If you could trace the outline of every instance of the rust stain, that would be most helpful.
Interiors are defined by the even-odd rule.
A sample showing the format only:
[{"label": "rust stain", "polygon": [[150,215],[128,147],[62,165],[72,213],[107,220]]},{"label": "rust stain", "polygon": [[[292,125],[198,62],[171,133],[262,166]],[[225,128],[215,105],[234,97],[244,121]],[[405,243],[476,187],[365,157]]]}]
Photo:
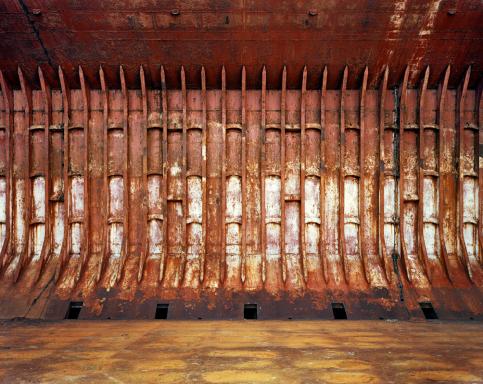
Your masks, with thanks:
[{"label": "rust stain", "polygon": [[[242,303],[260,304],[262,318],[283,317],[292,311],[305,318],[330,316],[330,303],[344,302],[351,317],[389,316],[421,317],[420,302],[431,302],[442,317],[481,317],[482,261],[479,227],[481,213],[479,119],[482,89],[470,89],[471,67],[457,90],[449,89],[451,67],[443,71],[438,88],[429,87],[430,67],[422,73],[418,89],[408,86],[412,71],[408,65],[398,90],[388,90],[390,68],[386,67],[375,88],[369,85],[370,68],[354,74],[345,66],[338,89],[327,88],[327,69],[314,75],[307,66],[298,72],[300,87],[287,90],[288,67],[284,68],[277,89],[267,89],[268,66],[260,72],[262,89],[247,89],[248,69],[241,67],[240,89],[226,89],[226,69],[220,70],[222,89],[208,89],[206,69],[201,66],[198,78],[192,80],[182,66],[179,71],[181,89],[168,87],[162,67],[160,89],[149,83],[142,66],[136,71],[142,89],[127,89],[126,79],[132,73],[119,66],[120,89],[111,89],[103,68],[99,69],[97,84],[86,79],[80,66],[78,72],[80,88],[71,87],[59,68],[60,89],[52,88],[39,70],[40,91],[30,86],[21,69],[18,73],[21,90],[12,89],[1,74],[0,175],[1,317],[63,318],[68,301],[84,301],[83,317],[150,317],[154,303],[170,303],[174,317],[240,317]],[[307,78],[322,75],[320,90],[307,89]],[[349,88],[350,78],[362,76],[359,88]],[[186,86],[200,80],[197,90]]]}]

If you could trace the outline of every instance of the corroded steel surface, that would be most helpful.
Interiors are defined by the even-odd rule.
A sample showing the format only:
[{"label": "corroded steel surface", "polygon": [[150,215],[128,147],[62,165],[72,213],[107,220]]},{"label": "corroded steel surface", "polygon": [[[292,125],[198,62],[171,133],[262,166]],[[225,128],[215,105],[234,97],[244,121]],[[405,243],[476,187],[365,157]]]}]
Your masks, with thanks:
[{"label": "corroded steel surface", "polygon": [[166,322],[146,321],[113,321],[51,322],[33,323],[23,322],[0,322],[1,369],[0,383],[131,383],[135,382],[173,384],[198,383],[204,384],[229,383],[360,384],[411,383],[416,384],[439,383],[483,383],[483,323],[470,322],[442,323],[368,321],[339,322],[335,321],[263,321],[259,322],[239,321],[188,321]]},{"label": "corroded steel surface", "polygon": [[[168,81],[180,89],[179,65],[185,65],[188,88],[199,88],[200,77],[199,65],[203,64],[206,69],[208,88],[222,88],[219,74],[222,64],[227,68],[227,88],[236,90],[239,86],[239,67],[244,64],[247,69],[247,89],[261,88],[260,70],[264,64],[271,70],[267,73],[267,83],[271,89],[278,88],[283,65],[288,65],[287,84],[289,89],[299,88],[299,73],[306,64],[311,69],[307,81],[308,89],[318,89],[323,66],[328,65],[328,86],[333,89],[340,85],[340,69],[348,64],[350,73],[361,75],[366,64],[370,70],[368,84],[375,85],[386,63],[390,65],[389,86],[397,85],[408,64],[411,70],[409,82],[413,87],[429,64],[433,70],[429,78],[429,85],[435,88],[446,65],[451,63],[453,71],[449,86],[456,87],[467,66],[472,64],[476,73],[482,70],[482,28],[483,10],[480,0],[191,0],[102,0],[0,0],[0,65],[9,80],[17,84],[17,65],[22,65],[27,78],[38,85],[37,68],[39,64],[51,83],[58,88],[57,66],[62,66],[69,83],[80,86],[76,67],[82,64],[87,80],[97,82],[99,64],[103,64],[109,82],[119,88],[118,65],[123,64],[126,70],[126,81],[129,88],[140,88],[136,71],[141,63],[145,64],[146,74],[159,89],[161,82],[158,64],[164,64]],[[354,88],[360,84],[360,78],[350,75],[347,87]],[[477,79],[469,85],[474,88]]]},{"label": "corroded steel surface", "polygon": [[32,88],[19,67],[18,72],[19,90],[13,90],[0,71],[1,95],[0,212],[1,246],[0,317],[63,318],[68,300],[84,301],[81,317],[152,318],[156,303],[170,303],[170,318],[241,318],[244,303],[258,303],[261,318],[294,317],[330,317],[330,302],[343,302],[350,317],[401,317],[421,316],[418,303],[431,301],[442,318],[482,317],[482,217],[481,88],[468,89],[474,72],[468,67],[457,89],[448,88],[453,73],[448,65],[437,88],[429,88],[430,67],[426,68],[415,89],[407,86],[412,73],[407,67],[398,89],[389,89],[389,70],[387,66],[374,89],[368,86],[369,68],[364,69],[357,89],[348,88],[349,78],[360,76],[344,67],[338,89],[327,87],[328,69],[322,70],[320,90],[307,90],[308,68],[298,73],[299,90],[286,89],[289,69],[284,67],[278,89],[267,89],[268,68],[260,71],[261,89],[247,90],[247,68],[240,67],[240,89],[227,91],[225,67],[219,72],[221,89],[206,89],[206,70],[201,66],[199,89],[187,89],[187,76],[183,66],[178,73],[182,89],[173,89],[165,79],[164,66],[160,69],[161,90],[150,85],[141,66],[137,73],[141,89],[127,89],[125,69],[119,68],[120,89],[111,89],[101,66],[96,83],[88,83],[80,66],[78,73],[80,89],[70,87],[61,67],[58,71],[60,89],[52,89],[39,67],[40,90]]}]

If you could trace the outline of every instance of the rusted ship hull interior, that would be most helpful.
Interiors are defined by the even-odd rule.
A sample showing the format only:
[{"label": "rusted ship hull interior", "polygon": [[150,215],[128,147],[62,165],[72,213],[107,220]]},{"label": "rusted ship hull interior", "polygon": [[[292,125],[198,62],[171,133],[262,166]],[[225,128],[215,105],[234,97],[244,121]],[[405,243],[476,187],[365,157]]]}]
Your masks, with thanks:
[{"label": "rusted ship hull interior", "polygon": [[483,196],[481,44],[481,4],[477,1],[375,1],[370,9],[365,2],[281,2],[278,10],[246,1],[163,3],[157,11],[145,1],[136,8],[127,1],[107,2],[3,1],[0,76],[0,318],[167,319],[342,319],[398,318],[483,319]]}]

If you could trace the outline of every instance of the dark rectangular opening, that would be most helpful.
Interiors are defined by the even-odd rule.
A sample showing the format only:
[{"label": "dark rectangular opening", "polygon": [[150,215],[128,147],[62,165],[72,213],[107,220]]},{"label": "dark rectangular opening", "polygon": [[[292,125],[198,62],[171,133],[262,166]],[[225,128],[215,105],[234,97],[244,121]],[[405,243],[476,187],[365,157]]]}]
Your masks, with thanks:
[{"label": "dark rectangular opening", "polygon": [[334,319],[338,319],[336,320],[343,319],[347,319],[347,316],[345,308],[343,303],[332,303],[331,305],[333,313]]},{"label": "dark rectangular opening", "polygon": [[65,316],[65,319],[78,319],[80,313],[83,306],[83,302],[81,301],[73,301],[69,303],[69,306]]},{"label": "dark rectangular opening", "polygon": [[250,320],[257,319],[257,304],[245,304],[244,307],[244,319],[248,319]]},{"label": "dark rectangular opening", "polygon": [[157,304],[156,309],[155,315],[155,319],[167,319],[168,317],[168,312],[169,304]]},{"label": "dark rectangular opening", "polygon": [[422,302],[420,303],[419,304],[421,309],[424,315],[427,320],[431,320],[438,319],[438,318],[437,314],[432,305],[431,302]]}]

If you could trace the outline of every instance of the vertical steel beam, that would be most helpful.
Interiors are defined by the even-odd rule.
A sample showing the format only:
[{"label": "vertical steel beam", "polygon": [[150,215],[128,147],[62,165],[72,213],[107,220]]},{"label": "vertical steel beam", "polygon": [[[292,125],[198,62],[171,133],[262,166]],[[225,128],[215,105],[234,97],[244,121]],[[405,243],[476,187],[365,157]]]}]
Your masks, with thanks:
[{"label": "vertical steel beam", "polygon": [[24,115],[23,122],[23,134],[25,155],[24,184],[24,220],[26,228],[25,241],[24,247],[19,255],[18,261],[12,265],[13,269],[11,271],[14,283],[17,281],[23,268],[29,261],[30,239],[31,206],[32,203],[31,194],[32,185],[30,172],[31,168],[30,159],[30,127],[32,123],[32,91],[24,76],[23,72],[19,66],[18,72],[21,88],[21,92],[23,104],[23,111]]},{"label": "vertical steel beam", "polygon": [[265,177],[265,166],[266,150],[265,146],[266,140],[266,69],[263,65],[262,74],[261,105],[261,144],[260,167],[261,191],[261,228],[262,260],[262,281],[265,285],[266,277],[267,250],[266,219]]},{"label": "vertical steel beam", "polygon": [[450,65],[448,65],[445,71],[443,81],[439,84],[438,91],[439,101],[436,116],[436,124],[439,129],[438,142],[438,170],[440,173],[438,180],[438,189],[439,193],[438,204],[439,238],[440,236],[441,250],[442,258],[446,276],[451,283],[452,281],[452,274],[446,243],[445,235],[443,227],[444,225],[444,196],[446,192],[444,188],[443,181],[442,172],[444,148],[444,130],[446,122],[445,113],[446,113],[448,92],[448,83],[451,71]]},{"label": "vertical steel beam", "polygon": [[286,132],[286,113],[287,71],[286,66],[284,66],[282,76],[281,103],[281,121],[281,165],[280,169],[281,183],[281,192],[280,196],[281,202],[281,250],[282,272],[282,278],[284,284],[287,280],[287,265],[285,245],[285,224],[286,222],[285,217],[286,213],[285,206],[285,174]]},{"label": "vertical steel beam", "polygon": [[221,162],[222,166],[221,171],[221,221],[222,219],[221,239],[220,274],[221,284],[223,287],[225,284],[227,273],[227,266],[226,259],[227,255],[226,248],[226,185],[227,178],[226,173],[226,123],[227,119],[226,100],[226,73],[225,68],[223,65],[221,75],[221,108],[222,130],[222,135]]},{"label": "vertical steel beam", "polygon": [[148,98],[146,86],[146,81],[143,67],[141,64],[139,72],[141,86],[142,108],[143,115],[141,128],[142,130],[142,192],[143,196],[142,207],[143,222],[144,224],[143,228],[144,232],[143,234],[144,242],[141,252],[137,278],[139,283],[142,280],[147,257],[149,250],[149,221],[148,214],[149,210],[148,195],[148,174],[147,159],[148,125]]},{"label": "vertical steel beam", "polygon": [[403,166],[404,148],[404,133],[406,121],[407,107],[407,94],[409,71],[409,67],[406,67],[403,80],[400,87],[399,119],[399,173],[400,175],[398,192],[399,196],[400,228],[401,248],[402,254],[400,259],[398,258],[399,267],[399,271],[404,275],[402,279],[404,281],[409,279],[408,269],[409,267],[407,260],[408,256],[405,239],[405,222],[404,224],[405,207],[404,190],[405,182]]},{"label": "vertical steel beam", "polygon": [[431,281],[430,269],[424,233],[424,215],[423,211],[424,197],[424,175],[425,171],[424,169],[425,155],[424,151],[425,147],[425,133],[424,112],[426,95],[429,76],[429,66],[425,69],[423,81],[422,81],[419,93],[418,114],[419,137],[418,156],[418,198],[419,196],[418,205],[418,248],[422,258],[424,271],[430,283]]},{"label": "vertical steel beam", "polygon": [[[202,282],[204,277],[204,268],[206,255],[207,221],[207,102],[206,79],[206,74],[203,66],[201,71],[202,101],[202,146],[201,150],[202,158],[202,176],[201,174],[202,183],[202,241],[200,249],[200,255],[199,266],[200,276],[199,280]],[[220,284],[223,279],[223,273],[221,268],[220,270]],[[224,147],[224,138],[225,132],[223,132],[223,149]],[[224,162],[222,162],[222,168],[224,168]],[[224,249],[220,254],[224,255]],[[219,257],[223,259],[223,256]],[[222,227],[224,228],[224,223]],[[224,185],[223,181],[222,185]]]},{"label": "vertical steel beam", "polygon": [[162,162],[163,182],[162,189],[163,211],[163,215],[164,219],[163,224],[163,235],[164,243],[163,247],[164,249],[160,263],[159,282],[162,283],[164,279],[166,268],[168,249],[168,243],[167,239],[168,229],[167,193],[168,183],[168,174],[167,153],[168,149],[167,145],[168,133],[168,105],[166,81],[164,67],[162,65],[160,70],[161,84],[162,108],[162,125],[163,129],[162,146]]},{"label": "vertical steel beam", "polygon": [[327,66],[324,66],[322,77],[320,100],[320,160],[320,224],[319,243],[320,263],[322,270],[325,284],[327,284],[328,280],[327,270],[328,272],[327,257],[326,250],[327,252],[325,237],[325,229],[327,224],[325,218],[325,187],[326,183],[325,144],[325,139],[327,127],[326,126],[326,109],[327,87]]},{"label": "vertical steel beam", "polygon": [[181,66],[181,72],[180,70],[181,80],[182,102],[182,174],[181,176],[183,187],[182,207],[183,215],[182,231],[183,235],[182,260],[180,261],[178,282],[182,282],[186,265],[188,242],[187,220],[188,202],[188,193],[187,170],[187,96],[186,79],[184,66]]},{"label": "vertical steel beam", "polygon": [[45,217],[44,221],[45,229],[44,239],[40,259],[40,263],[35,280],[39,279],[44,266],[50,254],[51,242],[51,221],[50,198],[51,181],[50,170],[50,127],[52,119],[52,109],[51,90],[40,67],[39,66],[38,71],[43,99],[44,119],[44,145],[43,152],[44,166],[43,164],[45,183],[44,193],[45,209]]},{"label": "vertical steel beam", "polygon": [[241,157],[242,167],[242,178],[241,182],[242,196],[242,240],[241,263],[241,275],[242,285],[245,281],[246,277],[246,262],[247,254],[246,238],[247,224],[246,226],[247,218],[247,210],[246,187],[247,184],[246,179],[246,129],[247,131],[246,122],[246,70],[244,65],[242,68],[241,91],[241,119],[242,141],[242,153]]},{"label": "vertical steel beam", "polygon": [[70,192],[69,162],[70,154],[69,129],[70,119],[69,115],[70,105],[70,89],[63,72],[62,68],[59,65],[58,74],[61,87],[62,97],[62,114],[64,141],[63,168],[63,175],[64,211],[64,237],[59,260],[59,266],[56,272],[56,282],[59,282],[59,278],[61,277],[70,256],[69,252],[70,236]]},{"label": "vertical steel beam", "polygon": [[360,175],[359,178],[359,224],[358,229],[360,266],[362,273],[362,278],[361,283],[358,284],[360,288],[364,289],[368,288],[368,284],[373,282],[369,274],[378,270],[379,266],[375,260],[370,259],[367,253],[367,248],[372,239],[369,237],[365,238],[365,232],[363,227],[366,225],[371,225],[374,223],[366,223],[365,206],[365,182],[366,154],[365,150],[366,140],[366,102],[368,75],[368,67],[366,66],[364,70],[362,83],[360,91],[359,108],[359,160],[358,158]]},{"label": "vertical steel beam", "polygon": [[105,201],[103,215],[104,219],[102,231],[103,231],[103,247],[101,253],[101,261],[98,269],[96,281],[99,282],[101,275],[104,270],[109,257],[109,166],[108,162],[109,144],[108,136],[109,124],[109,92],[105,78],[104,70],[103,70],[102,65],[99,70],[103,107],[103,136],[104,140],[103,155],[103,186],[102,195]]},{"label": "vertical steel beam", "polygon": [[391,268],[391,259],[387,252],[385,237],[385,197],[384,193],[385,187],[385,164],[384,160],[385,156],[384,146],[385,126],[385,104],[387,89],[389,68],[386,64],[384,71],[382,80],[379,89],[379,103],[378,107],[379,117],[378,115],[379,123],[378,129],[379,137],[379,157],[378,180],[379,191],[378,224],[378,231],[380,259],[385,271],[385,277],[389,284],[391,284],[393,280],[393,271]]},{"label": "vertical steel beam", "polygon": [[347,276],[347,263],[345,251],[344,218],[344,190],[345,192],[344,184],[345,180],[344,169],[345,163],[344,159],[345,153],[345,102],[348,74],[348,67],[345,65],[340,92],[340,98],[339,125],[340,129],[339,134],[340,139],[339,154],[339,200],[338,231],[339,250],[341,257],[342,271],[344,276],[342,280],[347,284],[349,282]]},{"label": "vertical steel beam", "polygon": [[306,126],[306,109],[307,67],[304,65],[302,80],[300,112],[300,124],[301,128],[300,139],[300,228],[299,232],[300,236],[300,251],[301,253],[300,262],[304,280],[306,284],[308,277],[307,272],[307,262],[305,233],[306,229],[305,216],[305,185],[306,163],[305,144],[306,136],[305,132]]},{"label": "vertical steel beam", "polygon": [[84,162],[83,173],[84,183],[83,181],[84,193],[83,234],[82,248],[79,268],[78,277],[79,279],[83,272],[87,262],[90,249],[90,207],[89,168],[89,115],[90,111],[89,104],[90,89],[85,79],[84,73],[81,66],[79,66],[79,74],[83,107],[84,154],[83,152]]},{"label": "vertical steel beam", "polygon": [[14,228],[13,229],[12,210],[12,192],[13,188],[12,181],[13,165],[15,160],[13,148],[14,126],[14,102],[12,89],[7,82],[2,71],[0,69],[0,87],[2,94],[5,118],[4,121],[5,139],[6,145],[5,149],[6,155],[6,160],[4,173],[5,177],[5,237],[0,252],[0,272],[10,260],[12,249],[11,243],[12,243]]}]

